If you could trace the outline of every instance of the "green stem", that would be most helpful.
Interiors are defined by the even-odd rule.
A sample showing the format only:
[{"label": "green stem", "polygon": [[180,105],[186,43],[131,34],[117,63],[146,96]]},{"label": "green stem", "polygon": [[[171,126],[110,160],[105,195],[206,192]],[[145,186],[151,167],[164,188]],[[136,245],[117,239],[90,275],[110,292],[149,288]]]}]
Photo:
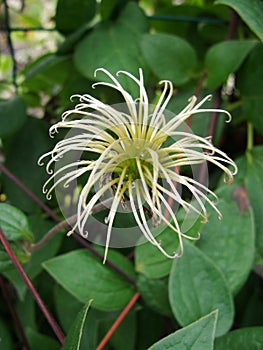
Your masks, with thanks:
[{"label": "green stem", "polygon": [[250,123],[248,123],[247,128],[247,151],[251,151],[251,150],[253,147],[253,125]]}]

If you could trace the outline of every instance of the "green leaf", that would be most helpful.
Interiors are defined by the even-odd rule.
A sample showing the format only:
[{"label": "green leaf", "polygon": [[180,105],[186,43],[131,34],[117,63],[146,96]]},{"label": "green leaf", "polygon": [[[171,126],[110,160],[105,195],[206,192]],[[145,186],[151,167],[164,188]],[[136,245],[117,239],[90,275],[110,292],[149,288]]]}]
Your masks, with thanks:
[{"label": "green leaf", "polygon": [[[24,265],[24,269],[31,281],[43,271],[42,265],[41,267],[42,262],[47,260],[54,256],[57,252],[61,244],[63,238],[63,234],[57,232],[57,235],[47,242],[42,248],[35,251],[31,252],[30,256],[30,260]],[[34,231],[35,242],[40,239],[54,226],[53,222],[45,220],[41,217],[39,217],[39,212],[38,214],[31,216],[28,219],[33,233]],[[21,300],[24,300],[27,291],[27,287],[16,270],[12,269],[4,272],[5,277],[8,278],[15,288],[18,295]]]},{"label": "green leaf", "polygon": [[[113,334],[109,341],[112,349],[117,350],[132,350],[137,349],[137,319],[138,315],[135,311],[130,311],[126,316]],[[105,335],[119,315],[114,315],[106,320],[105,319],[100,321],[100,328],[104,331],[101,333]],[[98,339],[99,342],[102,339]],[[127,343],[127,338],[129,340]],[[111,314],[108,316],[111,316],[112,312]],[[86,350],[85,348],[82,350]]]},{"label": "green leaf", "polygon": [[[30,230],[27,218],[23,212],[16,208],[8,204],[0,203],[0,225],[15,254],[20,261],[21,262],[26,262],[30,259],[30,255],[26,248],[31,244],[33,240],[33,236]],[[0,244],[0,272],[8,272],[13,266],[12,262],[2,246]]]},{"label": "green leaf", "polygon": [[67,53],[71,53],[74,50],[75,46],[80,40],[88,30],[92,28],[94,24],[92,20],[91,22],[87,23],[85,23],[81,26],[75,31],[67,36],[60,46],[58,47],[57,54],[65,56]]},{"label": "green leaf", "polygon": [[[85,303],[89,300],[93,298],[93,307],[104,310],[116,310],[125,306],[134,294],[134,288],[116,272],[106,265],[104,265],[91,253],[86,250],[76,250],[71,252],[46,261],[43,265],[50,275],[64,288],[79,300]],[[133,271],[129,261],[116,252],[111,252],[108,256],[110,260],[114,262],[129,274]]]},{"label": "green leaf", "polygon": [[262,119],[263,109],[262,101],[263,95],[263,69],[262,65],[263,55],[263,44],[258,44],[251,52],[248,57],[237,76],[237,86],[239,90],[241,95],[242,101],[243,112],[247,120],[249,120],[258,131],[263,135],[263,117]]},{"label": "green leaf", "polygon": [[197,248],[185,241],[184,246],[184,253],[183,257],[174,261],[170,275],[169,286],[169,297],[173,312],[180,325],[185,326],[193,322],[214,310],[218,309],[218,322],[216,332],[216,336],[222,335],[228,331],[232,324],[233,320],[233,303],[230,292],[228,288],[222,272],[213,262],[213,261]]},{"label": "green leaf", "polygon": [[138,75],[138,68],[145,66],[139,47],[139,39],[142,33],[146,31],[148,27],[148,23],[145,16],[139,7],[134,2],[129,2],[118,19],[115,24],[105,24],[100,26],[89,33],[79,42],[74,53],[74,62],[79,71],[85,76],[93,80],[96,79],[96,80],[100,79],[101,74],[94,78],[94,71],[98,68],[105,68],[113,74],[120,70],[128,71],[134,75]]},{"label": "green leaf", "polygon": [[[136,271],[144,275],[148,278],[152,279],[164,277],[168,275],[171,269],[172,264],[172,260],[167,258],[158,248],[148,242],[137,246],[135,250],[135,267]],[[187,230],[184,230],[184,233],[190,236],[196,236],[203,224],[201,217],[194,222],[192,217],[185,214],[183,210],[179,210],[177,214],[177,218],[181,227],[183,222]],[[179,244],[177,236],[174,231],[167,227],[158,235],[158,240],[162,242],[162,248],[166,251],[171,254],[178,248]]]},{"label": "green leaf", "polygon": [[[172,261],[166,257],[154,246],[150,242],[140,245],[136,246],[135,251],[135,265],[136,271],[144,275],[149,278],[158,278],[166,276],[169,274],[172,265]],[[167,251],[171,247],[173,247],[173,251],[177,249],[178,246],[176,234],[168,227],[159,235],[158,234],[158,239],[162,241],[162,247]]]},{"label": "green leaf", "polygon": [[263,327],[250,327],[246,328],[243,328],[232,331],[221,337],[215,340],[215,346],[214,350],[262,350],[263,338]]},{"label": "green leaf", "polygon": [[15,207],[4,203],[0,203],[0,225],[3,230],[6,237],[9,241],[26,240],[32,242],[33,240],[33,236],[30,229],[27,218],[23,212]]},{"label": "green leaf", "polygon": [[[246,213],[247,210],[250,211],[249,207],[251,206],[253,212],[255,231],[255,237],[256,259],[261,260],[261,254],[263,250],[263,233],[262,229],[263,223],[262,209],[263,205],[263,197],[259,194],[263,193],[263,146],[257,146],[249,150],[247,150],[245,154],[237,159],[236,163],[238,167],[238,173],[235,177],[233,184],[227,186],[223,185],[223,178],[222,181],[222,186],[220,186],[218,195],[230,203],[235,200],[240,209],[240,213]],[[238,225],[237,220],[234,222]],[[222,221],[223,223],[224,217]]]},{"label": "green leaf", "polygon": [[96,12],[96,0],[73,0],[75,1],[67,0],[58,0],[57,4],[55,21],[56,19],[56,28],[63,33],[67,34],[74,31],[79,28],[83,24],[89,22],[94,16]]},{"label": "green leaf", "polygon": [[23,328],[25,329],[29,328],[33,329],[37,329],[37,317],[36,312],[37,306],[34,299],[33,297],[32,299],[32,295],[26,286],[27,291],[23,300],[20,300],[17,298],[15,306],[18,317],[22,320],[23,320]]},{"label": "green leaf", "polygon": [[209,314],[192,323],[186,327],[181,329],[170,335],[166,337],[149,348],[149,350],[172,350],[176,349],[185,350],[213,350],[213,342],[215,333],[218,311],[214,311]]},{"label": "green leaf", "polygon": [[259,43],[259,44],[255,46],[248,56],[237,77],[237,86],[241,93],[242,97],[262,97],[263,93],[262,91],[263,87],[263,69],[262,65],[263,53],[263,44]]},{"label": "green leaf", "polygon": [[7,326],[6,318],[4,321],[1,317],[0,319],[0,348],[4,350],[13,350],[15,345],[13,342],[11,334]]},{"label": "green leaf", "polygon": [[148,64],[155,75],[161,80],[166,79],[172,81],[174,84],[179,85],[183,84],[189,81],[193,75],[193,71],[197,63],[195,51],[187,41],[179,37],[168,34],[158,33],[156,34],[146,34],[142,37],[141,46],[142,52]]},{"label": "green leaf", "polygon": [[[76,318],[80,310],[84,305],[71,294],[60,286],[59,284],[54,284],[54,302],[59,323],[62,327],[66,335],[67,334],[72,325],[72,319]],[[84,326],[80,345],[80,349],[86,350],[90,350],[95,349],[99,341],[98,331],[100,318],[102,317],[101,314],[109,314],[109,312],[105,312],[92,308],[90,308],[86,318],[86,322],[84,322]]]},{"label": "green leaf", "polygon": [[41,349],[56,350],[60,350],[61,346],[57,341],[50,337],[46,335],[39,333],[35,330],[31,328],[26,328],[26,334],[30,347],[30,349],[34,350],[35,349]]},{"label": "green leaf", "polygon": [[65,340],[64,349],[65,350],[79,350],[80,348],[80,344],[83,331],[83,329],[87,314],[89,308],[92,301],[91,299],[82,309],[78,314],[71,328],[70,329],[68,334]]},{"label": "green leaf", "polygon": [[[23,212],[16,208],[10,205],[4,203],[0,203],[0,225],[5,235],[16,255],[21,262],[27,262],[30,257],[30,255],[26,247],[31,244],[33,240],[33,236],[30,230],[28,222],[26,217]],[[2,246],[0,244],[0,271],[3,272],[7,271],[14,266],[12,262]]]},{"label": "green leaf", "polygon": [[18,96],[8,100],[4,101],[0,101],[0,138],[4,138],[7,137],[15,132],[23,125],[26,120],[26,108],[24,100],[20,97]]},{"label": "green leaf", "polygon": [[263,107],[262,102],[263,96],[257,97],[259,96],[255,96],[253,97],[244,97],[242,107],[243,105],[243,111],[245,116],[253,125],[258,132],[262,135],[263,135],[263,117],[262,119]]},{"label": "green leaf", "polygon": [[258,146],[247,152],[246,157],[247,162],[245,183],[248,193],[251,205],[252,206],[255,218],[256,238],[256,248],[260,256],[263,250],[263,233],[262,229],[263,225],[263,217],[262,213],[263,203],[263,196],[261,195],[263,192],[263,146]]},{"label": "green leaf", "polygon": [[[5,153],[6,159],[5,166],[37,196],[43,200],[46,200],[42,192],[42,186],[47,178],[47,176],[44,169],[38,166],[37,161],[40,156],[52,148],[52,140],[50,140],[48,133],[48,124],[44,121],[33,118],[29,118],[27,122],[12,139],[5,148]],[[37,205],[19,188],[9,179],[3,175],[3,181],[6,195],[9,201],[17,207],[24,211],[31,212]]]},{"label": "green leaf", "polygon": [[56,284],[55,283],[53,292],[54,296],[54,300],[56,312],[58,319],[59,323],[65,332],[67,334],[72,324],[72,318],[76,317],[79,311],[83,306],[83,304],[58,284]]},{"label": "green leaf", "polygon": [[216,3],[214,4],[223,4],[229,6],[234,9],[253,32],[263,41],[263,27],[262,23],[263,11],[263,4],[261,0],[250,0],[249,3],[245,0],[218,0],[214,2]]},{"label": "green leaf", "polygon": [[137,281],[137,286],[140,293],[145,302],[150,308],[159,313],[165,315],[170,316],[172,315],[170,306],[168,298],[168,286],[167,279],[147,279],[143,274],[139,274]]},{"label": "green leaf", "polygon": [[205,65],[207,69],[208,74],[207,79],[207,83],[208,87],[214,89],[218,87],[227,80],[228,76],[232,73],[236,71],[240,66],[248,54],[255,45],[257,41],[243,41],[234,40],[230,41],[221,42],[212,46],[207,52],[205,60]]},{"label": "green leaf", "polygon": [[118,0],[103,0],[100,2],[100,6],[99,8],[102,19],[105,20],[109,19],[113,13],[115,9],[117,4],[118,4]]},{"label": "green leaf", "polygon": [[40,98],[44,91],[51,99],[51,96],[56,95],[61,88],[67,81],[72,72],[72,60],[71,56],[67,55],[51,54],[44,55],[25,67],[23,74],[25,78],[21,85],[25,94],[23,95],[27,102],[27,105],[32,105],[32,100],[36,105],[32,107],[40,107],[39,103],[35,102],[36,98],[40,96]]},{"label": "green leaf", "polygon": [[[223,217],[220,221],[216,213],[211,213],[208,224],[204,225],[201,233],[201,237],[197,244],[200,249],[206,254],[220,267],[226,278],[228,286],[232,293],[236,293],[244,283],[248,276],[252,267],[254,261],[255,245],[255,233],[253,213],[251,208],[245,208],[244,212],[240,212],[236,202],[232,200],[228,202],[224,200],[224,196],[217,192],[220,201],[217,206]],[[231,196],[244,198],[244,188],[240,186],[233,186]]]}]

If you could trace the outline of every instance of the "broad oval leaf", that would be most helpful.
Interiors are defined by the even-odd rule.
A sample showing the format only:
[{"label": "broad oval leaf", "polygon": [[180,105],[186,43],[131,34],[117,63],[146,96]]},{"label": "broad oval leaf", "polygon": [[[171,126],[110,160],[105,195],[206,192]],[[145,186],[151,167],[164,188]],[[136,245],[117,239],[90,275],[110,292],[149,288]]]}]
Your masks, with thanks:
[{"label": "broad oval leaf", "polygon": [[262,24],[263,12],[263,2],[260,0],[250,0],[248,4],[248,0],[218,0],[214,3],[217,4],[223,4],[229,6],[235,10],[240,16],[243,20],[258,37],[263,41],[263,28]]},{"label": "broad oval leaf", "polygon": [[[244,283],[248,276],[254,261],[255,245],[255,238],[253,214],[250,208],[246,208],[241,213],[236,202],[230,199],[230,202],[225,201],[222,193],[218,207],[223,216],[222,220],[218,220],[217,214],[212,212],[209,218],[209,223],[203,226],[201,238],[197,243],[198,247],[206,254],[220,267],[226,278],[228,286],[232,293],[236,293]],[[237,199],[241,197],[244,205],[245,189],[241,186],[234,186],[232,190],[231,196]]]},{"label": "broad oval leaf", "polygon": [[215,339],[215,345],[214,350],[262,350],[263,338],[263,327],[246,327],[248,328],[243,328],[232,331],[219,338]]},{"label": "broad oval leaf", "polygon": [[254,47],[257,41],[243,41],[234,40],[230,41],[226,41],[218,43],[211,47],[208,51],[205,59],[205,63],[207,70],[208,74],[207,79],[207,84],[209,88],[216,88],[226,81],[229,75],[237,70],[253,47]]},{"label": "broad oval leaf", "polygon": [[84,76],[94,80],[95,79],[100,79],[100,75],[98,78],[94,78],[94,71],[98,68],[104,68],[108,70],[113,74],[120,70],[128,71],[134,75],[138,75],[138,69],[145,66],[139,47],[139,42],[140,36],[148,29],[148,23],[145,16],[139,7],[134,3],[128,3],[124,10],[121,14],[116,23],[102,25],[94,29],[92,33],[88,33],[78,44],[74,53],[74,61],[77,68]]},{"label": "broad oval leaf", "polygon": [[159,79],[166,79],[172,81],[174,84],[179,85],[183,84],[190,80],[193,74],[193,71],[197,63],[196,53],[190,44],[185,40],[177,36],[161,33],[155,34],[145,34],[142,39],[141,44],[141,49],[146,60],[151,69]]},{"label": "broad oval leaf", "polygon": [[174,261],[170,275],[169,286],[169,297],[172,310],[176,318],[180,325],[185,326],[195,321],[214,310],[218,309],[218,320],[216,332],[216,337],[226,333],[232,325],[234,312],[233,309],[233,301],[222,272],[213,262],[213,261],[197,248],[185,241],[184,246],[185,248],[183,257]]},{"label": "broad oval leaf", "polygon": [[214,311],[209,314],[203,317],[184,328],[183,328],[168,336],[158,342],[149,348],[149,350],[172,350],[176,349],[185,350],[213,350],[213,340],[214,340],[218,311]]},{"label": "broad oval leaf", "polygon": [[[93,307],[104,310],[116,310],[125,306],[134,294],[134,290],[133,286],[116,272],[96,258],[90,251],[80,249],[57,257],[47,261],[43,265],[50,275],[65,289],[79,300],[85,303],[89,300],[93,298]],[[117,252],[109,252],[108,256],[110,261],[116,261],[119,266],[130,275],[134,273],[131,263]]]}]

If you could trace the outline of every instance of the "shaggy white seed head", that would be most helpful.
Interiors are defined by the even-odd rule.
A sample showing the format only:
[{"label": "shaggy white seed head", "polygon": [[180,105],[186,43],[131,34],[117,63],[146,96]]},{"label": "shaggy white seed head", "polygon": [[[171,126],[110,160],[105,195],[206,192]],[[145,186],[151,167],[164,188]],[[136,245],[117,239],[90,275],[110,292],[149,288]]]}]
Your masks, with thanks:
[{"label": "shaggy white seed head", "polygon": [[[51,175],[44,185],[43,190],[49,200],[54,188],[62,183],[64,187],[87,173],[88,177],[80,191],[78,199],[76,224],[69,233],[77,229],[81,235],[87,238],[86,224],[96,204],[103,199],[105,193],[110,191],[112,197],[108,213],[105,219],[107,230],[104,263],[106,258],[115,217],[119,207],[128,208],[132,212],[138,227],[147,240],[157,247],[167,258],[176,258],[183,254],[183,237],[197,239],[186,235],[182,232],[170,201],[177,203],[187,212],[193,211],[207,220],[207,212],[204,202],[206,202],[222,217],[214,202],[216,195],[203,184],[193,178],[182,174],[175,169],[210,162],[220,168],[225,174],[225,183],[231,183],[237,171],[236,165],[228,156],[213,145],[210,138],[202,138],[181,127],[189,117],[205,112],[224,112],[230,122],[231,116],[227,111],[219,109],[203,109],[202,105],[212,97],[208,96],[199,102],[195,96],[191,97],[187,106],[179,113],[168,119],[165,115],[165,109],[173,94],[173,87],[170,81],[160,81],[164,88],[157,103],[151,111],[147,93],[145,89],[142,70],[139,70],[139,79],[125,71],[119,71],[116,78],[104,68],[96,70],[106,74],[111,82],[97,82],[92,86],[103,85],[119,91],[123,97],[125,106],[124,111],[106,104],[89,95],[75,95],[71,98],[78,98],[79,102],[74,109],[65,112],[62,116],[62,120],[51,127],[49,132],[52,136],[61,128],[76,129],[76,133],[70,137],[58,142],[53,150],[43,155],[39,160],[40,166],[44,157],[51,157],[46,166],[47,172]],[[179,242],[179,250],[170,255],[162,247],[161,243],[154,236],[149,224],[149,218],[153,227],[163,223],[177,234]],[[59,161],[72,150],[83,153],[91,152],[96,155],[95,159],[74,161],[63,166],[54,172],[52,169],[55,162]],[[139,96],[136,100],[125,90],[118,80],[120,74],[125,75],[137,84],[139,89]],[[190,192],[195,204],[184,199],[178,189],[178,185]],[[99,188],[94,194],[94,186],[99,183]]]}]

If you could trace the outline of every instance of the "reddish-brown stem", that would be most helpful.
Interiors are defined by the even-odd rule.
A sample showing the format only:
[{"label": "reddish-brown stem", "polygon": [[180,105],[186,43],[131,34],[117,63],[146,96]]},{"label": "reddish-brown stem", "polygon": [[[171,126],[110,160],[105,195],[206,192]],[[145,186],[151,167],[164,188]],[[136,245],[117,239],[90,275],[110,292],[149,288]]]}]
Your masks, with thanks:
[{"label": "reddish-brown stem", "polygon": [[[204,73],[203,71],[196,87],[194,95],[198,98],[199,98],[200,94],[201,94],[204,82],[207,76],[207,72],[205,70]],[[190,127],[192,120],[192,115],[187,119],[186,124],[185,132],[186,130],[187,132]]]},{"label": "reddish-brown stem", "polygon": [[54,332],[57,338],[63,346],[64,342],[64,335],[60,327],[55,320],[48,310],[37,291],[30,280],[25,272],[16,256],[13,251],[8,241],[5,236],[3,231],[0,226],[0,239],[3,246],[7,253],[17,270],[19,274],[27,286],[30,292],[34,298]]},{"label": "reddish-brown stem", "polygon": [[60,222],[60,218],[42,201],[26,186],[13,174],[1,163],[0,164],[0,171],[1,171],[17,186],[41,208],[55,221],[58,222]]},{"label": "reddish-brown stem", "polygon": [[234,39],[236,30],[238,26],[239,21],[239,17],[235,10],[231,9],[230,10],[230,20],[226,40],[232,40]]},{"label": "reddish-brown stem", "polygon": [[140,293],[138,291],[132,298],[123,310],[104,337],[96,349],[97,350],[102,350],[106,345],[109,340],[120,324],[129,312],[139,298],[140,297]]},{"label": "reddish-brown stem", "polygon": [[[218,113],[219,112],[213,112],[211,116],[211,117],[208,129],[208,135],[212,137],[213,137],[215,131]],[[205,181],[207,174],[207,164],[205,163],[201,165],[199,172],[199,179],[198,181],[203,184],[205,183]],[[220,107],[221,103],[221,89],[220,87],[217,91],[216,89],[215,97],[213,105],[213,109],[217,109]]]},{"label": "reddish-brown stem", "polygon": [[[1,171],[12,181],[22,190],[41,208],[56,222],[61,222],[61,219],[31,191],[14,175],[7,169],[6,169],[4,165],[0,163],[0,171]],[[73,234],[73,238],[76,240],[89,250],[101,260],[103,260],[103,255],[96,251],[87,240],[83,239],[82,237],[77,234]],[[106,265],[107,265],[112,269],[119,273],[121,275],[132,284],[135,285],[135,282],[123,271],[117,266],[111,262],[110,261],[106,261]]]},{"label": "reddish-brown stem", "polygon": [[[211,120],[210,121],[208,131],[208,136],[213,136],[215,131],[217,118],[218,114],[218,112],[213,112],[211,116]],[[216,89],[215,95],[213,107],[213,109],[217,109],[220,107],[221,103],[221,88],[217,90]]]},{"label": "reddish-brown stem", "polygon": [[20,320],[17,314],[13,304],[4,281],[2,277],[0,275],[0,285],[2,292],[3,296],[8,307],[11,315],[13,319],[17,329],[20,334],[23,345],[26,350],[31,350],[28,342],[23,328]]}]

